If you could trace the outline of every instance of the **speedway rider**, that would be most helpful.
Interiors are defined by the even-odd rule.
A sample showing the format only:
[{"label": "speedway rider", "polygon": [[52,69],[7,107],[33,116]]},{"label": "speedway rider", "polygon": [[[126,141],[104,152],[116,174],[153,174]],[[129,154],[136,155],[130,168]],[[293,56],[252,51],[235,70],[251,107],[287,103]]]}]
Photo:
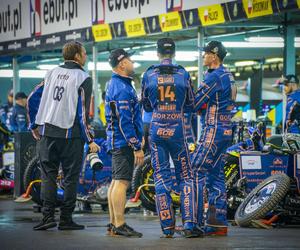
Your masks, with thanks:
[{"label": "speedway rider", "polygon": [[223,164],[223,156],[228,146],[229,148],[232,138],[232,123],[231,125],[232,111],[236,95],[236,87],[234,84],[234,79],[232,75],[222,64],[227,52],[222,43],[218,41],[210,41],[203,49],[204,66],[209,67],[196,93],[195,100],[195,110],[199,111],[206,102],[205,119],[201,119],[202,133],[198,144],[192,159],[192,164],[195,170],[197,203],[197,217],[200,227],[203,222],[203,189],[206,185],[208,196],[208,210],[206,215],[204,231],[206,235],[227,235],[227,221],[226,216],[227,212],[226,193]]},{"label": "speedway rider", "polygon": [[193,110],[194,102],[194,97],[189,74],[183,67],[172,63],[172,59],[175,55],[175,42],[170,38],[162,38],[157,41],[157,52],[160,60],[160,64],[152,65],[144,74],[142,82],[142,100],[144,109],[148,112],[153,111],[150,129],[151,153],[151,159],[154,169],[154,175],[157,211],[159,216],[164,237],[170,238],[174,234],[175,222],[175,216],[170,192],[172,191],[173,182],[169,160],[170,154],[175,166],[176,176],[181,192],[181,209],[184,226],[184,231],[185,237],[198,237],[202,232],[196,228],[196,220],[194,206],[194,186],[192,169],[189,158],[189,155],[184,126],[184,112],[189,112]]},{"label": "speedway rider", "polygon": [[300,119],[300,98],[299,79],[294,75],[290,74],[282,78],[279,84],[285,85],[284,86],[284,91],[287,96],[286,114],[285,121],[285,132],[292,133],[300,134],[300,123],[299,125]]}]

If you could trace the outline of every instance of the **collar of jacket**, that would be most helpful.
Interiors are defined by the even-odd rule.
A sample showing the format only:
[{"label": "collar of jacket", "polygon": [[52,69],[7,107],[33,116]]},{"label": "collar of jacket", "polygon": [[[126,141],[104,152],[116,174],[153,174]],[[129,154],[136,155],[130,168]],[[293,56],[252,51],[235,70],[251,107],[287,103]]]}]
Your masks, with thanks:
[{"label": "collar of jacket", "polygon": [[77,69],[75,68],[79,69],[84,70],[81,66],[81,65],[74,61],[69,60],[71,61],[65,61],[63,66],[62,64],[62,67],[70,69]]},{"label": "collar of jacket", "polygon": [[133,79],[130,77],[122,76],[114,72],[112,74],[112,78],[117,78],[131,85],[133,85],[131,83]]},{"label": "collar of jacket", "polygon": [[166,59],[163,59],[160,63],[161,65],[165,65],[172,64],[172,59],[168,59],[170,58]]},{"label": "collar of jacket", "polygon": [[286,95],[289,96],[294,95],[298,93],[300,94],[300,89],[298,89]]},{"label": "collar of jacket", "polygon": [[224,68],[223,64],[219,64],[221,65],[217,68],[208,69],[207,72],[210,73],[211,73],[215,70],[219,69]]}]

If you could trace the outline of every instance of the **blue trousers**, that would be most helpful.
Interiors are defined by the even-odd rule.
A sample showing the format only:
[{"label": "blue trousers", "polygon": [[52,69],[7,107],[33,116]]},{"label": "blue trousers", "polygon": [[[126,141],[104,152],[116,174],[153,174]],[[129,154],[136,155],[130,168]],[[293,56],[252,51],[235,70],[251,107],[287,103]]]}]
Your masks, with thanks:
[{"label": "blue trousers", "polygon": [[[225,128],[206,127],[203,131],[198,145],[192,157],[192,163],[195,174],[196,193],[197,219],[199,225],[203,225],[223,227],[227,225],[227,209],[226,192],[224,172],[224,155],[228,146],[230,146],[232,138],[231,129]],[[208,199],[208,208],[205,219],[203,218],[204,210],[204,201],[203,197],[205,188],[206,187]]]},{"label": "blue trousers", "polygon": [[[191,166],[187,142],[185,142],[184,132],[181,124],[160,124],[152,121],[150,132],[151,148],[151,158],[154,171],[154,176],[156,196],[156,202],[157,212],[159,216],[162,230],[165,234],[169,234],[173,232],[175,227],[175,217],[171,195],[171,190],[180,191],[181,206],[182,217],[185,229],[191,229],[196,225],[195,206],[195,196],[193,170]],[[169,155],[171,157],[174,163],[176,180],[174,182],[174,172],[170,167]]]}]

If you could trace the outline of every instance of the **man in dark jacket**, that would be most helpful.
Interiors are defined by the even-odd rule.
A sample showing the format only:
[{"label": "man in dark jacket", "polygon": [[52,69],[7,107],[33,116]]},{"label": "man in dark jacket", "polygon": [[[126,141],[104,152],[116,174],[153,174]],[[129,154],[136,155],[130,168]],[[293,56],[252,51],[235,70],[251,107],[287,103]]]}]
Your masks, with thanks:
[{"label": "man in dark jacket", "polygon": [[60,163],[62,167],[64,179],[64,200],[61,208],[60,220],[58,230],[77,230],[84,229],[84,225],[79,225],[72,220],[72,214],[75,207],[77,186],[83,155],[83,147],[85,141],[89,146],[90,152],[98,152],[99,146],[94,142],[88,127],[88,113],[92,90],[92,81],[88,74],[83,69],[86,59],[86,51],[82,44],[78,42],[69,42],[64,45],[63,49],[64,65],[57,67],[52,70],[48,71],[42,83],[38,85],[28,98],[28,114],[30,118],[30,128],[35,139],[38,140],[38,153],[41,165],[42,182],[41,193],[41,197],[43,201],[43,218],[41,222],[33,228],[36,230],[44,230],[57,226],[54,217],[56,203],[57,189],[56,181]]}]

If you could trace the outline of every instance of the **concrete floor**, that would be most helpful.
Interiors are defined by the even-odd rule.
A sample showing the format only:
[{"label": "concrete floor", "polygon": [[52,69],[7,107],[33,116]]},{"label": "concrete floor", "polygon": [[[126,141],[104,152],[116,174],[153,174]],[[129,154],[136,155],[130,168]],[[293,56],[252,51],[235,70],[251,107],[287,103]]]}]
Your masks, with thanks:
[{"label": "concrete floor", "polygon": [[191,239],[187,239],[177,236],[173,239],[160,239],[161,233],[158,220],[156,216],[145,216],[141,213],[132,213],[127,215],[127,223],[144,234],[144,238],[130,238],[112,237],[106,236],[106,228],[105,226],[108,222],[108,214],[103,212],[97,211],[91,214],[75,214],[73,219],[77,222],[86,225],[86,229],[81,231],[67,231],[63,232],[56,229],[52,229],[47,231],[33,231],[32,227],[40,221],[41,214],[32,212],[32,203],[21,204],[13,202],[12,197],[0,196],[0,250],[26,249],[43,250],[53,249],[57,250],[64,249],[70,249],[74,250],[81,249],[144,249],[185,249],[183,250],[192,249],[300,249],[300,228],[284,228],[267,230],[265,229],[248,229],[230,226],[228,237],[210,237]]}]

